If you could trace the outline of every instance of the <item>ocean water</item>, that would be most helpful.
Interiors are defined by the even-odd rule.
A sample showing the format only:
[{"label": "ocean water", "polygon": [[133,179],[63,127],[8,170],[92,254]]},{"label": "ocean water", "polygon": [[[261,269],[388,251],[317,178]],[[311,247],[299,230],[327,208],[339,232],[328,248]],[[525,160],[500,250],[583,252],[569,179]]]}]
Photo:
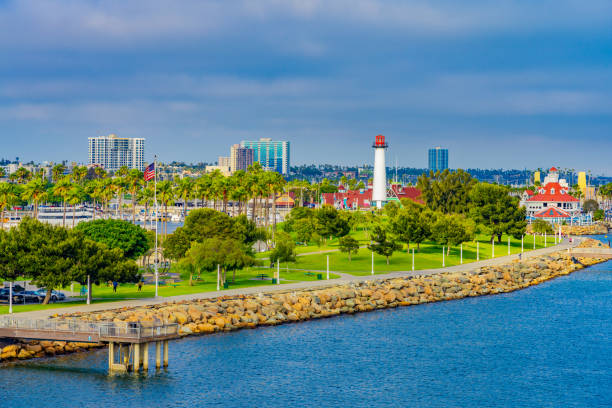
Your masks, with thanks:
[{"label": "ocean water", "polygon": [[170,343],[170,367],[157,373],[108,376],[106,370],[107,350],[4,365],[0,367],[0,397],[4,407],[56,406],[91,407],[326,407],[612,407],[612,263],[608,262],[524,290],[506,294],[422,305],[224,334],[187,338]]}]

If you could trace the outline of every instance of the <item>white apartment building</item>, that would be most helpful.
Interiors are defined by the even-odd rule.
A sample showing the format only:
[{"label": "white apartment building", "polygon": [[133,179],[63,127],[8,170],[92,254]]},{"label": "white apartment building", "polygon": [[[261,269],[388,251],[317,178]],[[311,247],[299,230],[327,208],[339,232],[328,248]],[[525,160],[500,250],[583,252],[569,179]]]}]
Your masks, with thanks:
[{"label": "white apartment building", "polygon": [[115,171],[124,166],[133,169],[137,169],[144,171],[145,166],[144,159],[144,138],[123,138],[112,134],[107,136],[89,137],[88,165],[99,165],[108,171]]}]

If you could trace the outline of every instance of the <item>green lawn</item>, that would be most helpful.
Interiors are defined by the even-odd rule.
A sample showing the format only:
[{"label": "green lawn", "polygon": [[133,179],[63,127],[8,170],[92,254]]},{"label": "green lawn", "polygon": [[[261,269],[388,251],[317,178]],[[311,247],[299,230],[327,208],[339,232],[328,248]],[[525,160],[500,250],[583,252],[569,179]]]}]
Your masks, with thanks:
[{"label": "green lawn", "polygon": [[[158,291],[159,295],[163,297],[207,292],[216,290],[216,273],[202,275],[203,280],[195,281],[193,286],[189,286],[188,280],[184,280],[177,283],[175,287],[168,285],[160,285]],[[136,284],[120,284],[117,290],[117,294],[113,292],[112,288],[105,285],[97,286],[93,287],[93,298],[118,299],[143,298],[149,298],[155,296],[155,289],[154,285],[144,285],[142,291],[138,292]],[[273,285],[270,280],[262,280],[258,279],[258,274],[266,274],[269,279],[275,277],[276,271],[265,268],[248,268],[242,271],[237,271],[235,282],[233,282],[233,276],[231,272],[226,276],[229,282],[229,289],[259,286],[264,286]],[[281,284],[299,281],[309,281],[318,280],[316,275],[306,275],[304,271],[288,270],[281,268]],[[75,292],[80,290],[80,285],[75,285]],[[333,275],[334,279],[339,275]]]},{"label": "green lawn", "polygon": [[[352,261],[348,262],[348,255],[340,252],[310,255],[298,257],[296,263],[291,263],[291,267],[315,270],[326,270],[326,257],[329,256],[330,262],[330,270],[358,275],[366,275],[371,273],[371,252],[365,248],[361,248],[358,253],[352,256]],[[405,249],[395,252],[391,258],[388,266],[385,257],[374,254],[374,267],[375,273],[383,273],[395,271],[406,271],[412,269],[412,250],[408,254]],[[442,246],[432,243],[425,243],[420,245],[420,251],[415,253],[415,270],[438,268],[442,267]],[[492,258],[492,247],[486,236],[478,236],[480,260]],[[463,263],[476,262],[476,241],[463,244]],[[460,247],[455,247],[450,250],[450,255],[445,256],[445,266],[452,266],[460,264]],[[504,237],[501,245],[496,242],[495,247],[495,257],[508,255],[507,237]],[[521,241],[511,237],[510,253],[515,254],[521,252]],[[528,251],[533,249],[533,241],[531,236],[525,238],[524,250]],[[544,237],[536,237],[536,248],[544,248]],[[554,245],[554,237],[547,237],[548,246]]]},{"label": "green lawn", "polygon": [[[14,313],[34,311],[75,306],[82,305],[86,304],[85,300],[78,300],[76,301],[65,302],[59,303],[53,303],[45,305],[39,304],[13,304],[13,311]],[[0,314],[8,314],[9,308],[8,304],[0,305]],[[92,303],[99,303],[108,302],[108,300],[96,300]]]}]

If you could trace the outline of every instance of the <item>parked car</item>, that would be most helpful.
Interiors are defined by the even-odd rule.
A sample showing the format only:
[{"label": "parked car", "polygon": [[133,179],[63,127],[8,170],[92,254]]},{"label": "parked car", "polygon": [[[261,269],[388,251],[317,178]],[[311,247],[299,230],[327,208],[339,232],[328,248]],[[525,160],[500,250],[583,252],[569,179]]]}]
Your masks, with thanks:
[{"label": "parked car", "polygon": [[39,303],[43,301],[44,297],[39,296],[36,292],[32,291],[23,291],[21,292],[13,295],[13,303]]},{"label": "parked car", "polygon": [[[65,300],[66,297],[64,293],[58,291],[52,290],[50,299],[52,302],[61,301]],[[39,289],[35,292],[38,296],[42,296],[43,300],[45,298],[46,294],[46,289],[42,288],[40,289]]]},{"label": "parked car", "polygon": [[[5,288],[0,289],[0,301],[7,301],[9,300],[9,296],[10,290],[8,287],[3,287]],[[24,291],[24,288],[18,285],[16,285],[13,289],[13,295],[15,295]]]}]

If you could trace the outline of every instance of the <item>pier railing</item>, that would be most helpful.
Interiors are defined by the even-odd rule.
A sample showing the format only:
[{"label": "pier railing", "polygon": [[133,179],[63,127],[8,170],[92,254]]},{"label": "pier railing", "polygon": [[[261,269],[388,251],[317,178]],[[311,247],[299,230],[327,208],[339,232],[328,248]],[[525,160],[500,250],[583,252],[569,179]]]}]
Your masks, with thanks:
[{"label": "pier railing", "polygon": [[141,342],[178,337],[179,333],[179,325],[175,323],[137,322],[92,322],[75,319],[25,319],[9,316],[2,316],[0,320],[0,337],[16,337],[40,339],[47,339],[73,341],[75,339],[86,339],[82,341],[106,341]]}]

